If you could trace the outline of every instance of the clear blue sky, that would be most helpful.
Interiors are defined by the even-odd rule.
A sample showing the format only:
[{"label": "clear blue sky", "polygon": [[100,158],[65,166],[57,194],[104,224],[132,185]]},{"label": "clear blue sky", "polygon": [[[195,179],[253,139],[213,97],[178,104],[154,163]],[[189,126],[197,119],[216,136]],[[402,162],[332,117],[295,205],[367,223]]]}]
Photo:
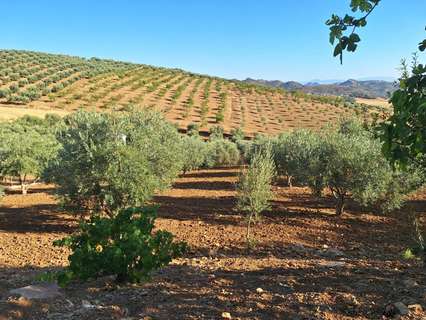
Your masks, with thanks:
[{"label": "clear blue sky", "polygon": [[426,36],[426,0],[383,0],[380,6],[371,16],[367,29],[360,32],[362,39],[358,52],[354,55],[345,55],[343,67],[331,55],[331,47],[328,42],[328,31],[323,22],[334,12],[342,14],[348,11],[349,0],[168,0],[145,1],[141,0],[79,0],[57,1],[38,0],[34,1],[15,0],[2,2],[0,25],[1,35],[0,48],[10,48],[69,54],[89,57],[94,56],[171,67],[176,67],[195,72],[232,78],[252,77],[257,78],[306,81],[313,79],[339,79],[384,76],[397,76],[397,69],[401,57],[408,57],[417,47],[417,43]]}]

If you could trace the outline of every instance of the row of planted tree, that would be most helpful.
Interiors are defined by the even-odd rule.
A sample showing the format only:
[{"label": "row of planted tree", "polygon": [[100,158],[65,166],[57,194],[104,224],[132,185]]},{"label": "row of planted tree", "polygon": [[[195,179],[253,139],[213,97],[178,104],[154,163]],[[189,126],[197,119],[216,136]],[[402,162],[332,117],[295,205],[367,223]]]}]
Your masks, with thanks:
[{"label": "row of planted tree", "polygon": [[78,233],[55,243],[70,247],[72,251],[69,267],[58,273],[45,276],[57,278],[62,285],[74,279],[84,280],[112,274],[120,281],[141,281],[147,278],[152,270],[161,267],[185,251],[186,244],[174,241],[171,234],[165,231],[152,232],[157,209],[145,206],[155,193],[168,188],[179,174],[204,167],[212,167],[242,164],[242,171],[237,185],[238,209],[248,213],[247,238],[250,245],[250,225],[267,207],[272,197],[271,185],[278,176],[286,177],[289,185],[296,184],[310,187],[314,196],[320,196],[328,188],[336,200],[336,215],[342,215],[346,198],[350,197],[361,205],[388,211],[400,208],[409,193],[421,187],[424,181],[423,172],[413,164],[394,169],[381,154],[382,143],[376,136],[377,132],[354,120],[342,121],[337,128],[325,128],[320,132],[298,130],[275,137],[258,136],[252,141],[245,140],[241,131],[237,129],[231,139],[224,139],[220,127],[214,127],[207,142],[200,137],[196,126],[189,126],[187,135],[180,135],[175,127],[163,119],[160,114],[149,111],[133,111],[118,113],[100,113],[80,111],[63,118],[48,116],[44,119],[28,117],[0,124],[0,169],[5,181],[14,176],[24,194],[33,182],[42,181],[55,183],[57,194],[64,206],[82,217]]}]

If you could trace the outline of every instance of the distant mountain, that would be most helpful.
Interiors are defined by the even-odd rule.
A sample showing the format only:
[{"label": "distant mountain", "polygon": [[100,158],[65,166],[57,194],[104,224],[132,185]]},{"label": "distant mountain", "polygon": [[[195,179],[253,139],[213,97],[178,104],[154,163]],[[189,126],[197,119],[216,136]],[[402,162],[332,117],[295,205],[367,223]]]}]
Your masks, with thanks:
[{"label": "distant mountain", "polygon": [[[306,85],[314,83],[319,84],[333,84],[340,83],[345,81],[345,79],[313,79],[309,81],[300,82],[305,85]],[[378,76],[374,77],[364,77],[353,79],[359,81],[379,80],[390,82],[393,82],[397,80],[397,78],[387,76]]]},{"label": "distant mountain", "polygon": [[247,78],[244,82],[280,88],[288,90],[300,90],[307,93],[322,95],[333,95],[364,98],[378,98],[376,97],[386,98],[394,91],[397,89],[394,82],[379,80],[364,80],[362,81],[353,79],[349,79],[345,81],[328,84],[321,84],[316,80],[309,82],[304,85],[301,83],[293,81],[284,82],[277,80],[273,80],[271,81],[259,79],[259,80]]},{"label": "distant mountain", "polygon": [[255,84],[263,85],[271,87],[282,88],[289,90],[297,90],[301,89],[305,86],[304,85],[298,82],[294,81],[283,82],[279,80],[273,80],[269,81],[267,80],[257,79],[247,78],[244,82]]}]

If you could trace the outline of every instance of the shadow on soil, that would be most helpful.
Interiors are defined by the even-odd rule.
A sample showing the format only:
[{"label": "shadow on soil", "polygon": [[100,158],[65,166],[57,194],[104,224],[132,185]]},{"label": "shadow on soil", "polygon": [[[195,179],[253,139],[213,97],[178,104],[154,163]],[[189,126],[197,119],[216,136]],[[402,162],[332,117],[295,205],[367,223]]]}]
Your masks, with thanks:
[{"label": "shadow on soil", "polygon": [[[44,319],[50,314],[54,314],[48,319],[63,319],[79,309],[83,311],[80,319],[116,319],[111,310],[118,312],[125,309],[128,317],[140,317],[149,316],[155,319],[220,319],[222,312],[229,312],[233,318],[250,319],[323,319],[327,314],[329,319],[341,319],[347,317],[357,317],[379,319],[387,303],[398,301],[422,303],[425,286],[424,274],[414,273],[408,274],[389,265],[381,268],[365,265],[355,269],[348,267],[331,268],[312,265],[308,266],[269,267],[252,270],[230,270],[209,268],[183,264],[169,266],[155,273],[151,281],[140,285],[116,285],[111,278],[97,280],[84,284],[73,284],[63,290],[63,295],[52,300],[47,300],[26,305],[8,298],[10,289],[35,283],[34,277],[47,270],[40,268],[18,268],[14,269],[0,268],[0,274],[5,275],[1,278],[0,305],[0,318],[15,319],[12,314],[21,314],[20,319]],[[417,288],[407,290],[403,282],[408,276],[420,283]],[[103,308],[82,309],[82,299]],[[74,305],[71,309],[70,302]]]},{"label": "shadow on soil", "polygon": [[235,190],[235,184],[231,182],[223,181],[208,181],[210,182],[202,181],[197,181],[195,182],[178,182],[173,185],[174,190],[175,189],[188,189],[209,190],[228,191],[232,191]]},{"label": "shadow on soil", "polygon": [[30,207],[18,208],[14,208],[0,207],[0,230],[8,232],[19,232],[26,233],[24,232],[41,233],[67,233],[72,232],[75,228],[74,220],[70,215],[60,214],[57,205],[49,205],[34,205]]}]

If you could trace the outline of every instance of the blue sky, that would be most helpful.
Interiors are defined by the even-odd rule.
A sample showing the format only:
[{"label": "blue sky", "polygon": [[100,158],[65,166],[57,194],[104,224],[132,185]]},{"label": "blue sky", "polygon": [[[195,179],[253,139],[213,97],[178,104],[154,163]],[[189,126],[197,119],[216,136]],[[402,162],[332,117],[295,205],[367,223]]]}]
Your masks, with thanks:
[{"label": "blue sky", "polygon": [[177,67],[194,72],[240,79],[247,77],[270,79],[308,81],[312,79],[339,79],[369,77],[396,77],[400,58],[409,56],[417,47],[417,43],[426,36],[426,0],[383,0],[378,8],[371,16],[367,28],[360,32],[362,41],[356,55],[345,55],[343,67],[331,55],[332,49],[328,42],[328,31],[323,22],[334,12],[340,14],[348,12],[349,0],[178,0],[172,1],[104,0],[32,1],[14,0],[1,3],[0,27],[1,33],[0,48],[10,48],[69,54],[89,57],[94,56],[149,64],[168,67]]}]

